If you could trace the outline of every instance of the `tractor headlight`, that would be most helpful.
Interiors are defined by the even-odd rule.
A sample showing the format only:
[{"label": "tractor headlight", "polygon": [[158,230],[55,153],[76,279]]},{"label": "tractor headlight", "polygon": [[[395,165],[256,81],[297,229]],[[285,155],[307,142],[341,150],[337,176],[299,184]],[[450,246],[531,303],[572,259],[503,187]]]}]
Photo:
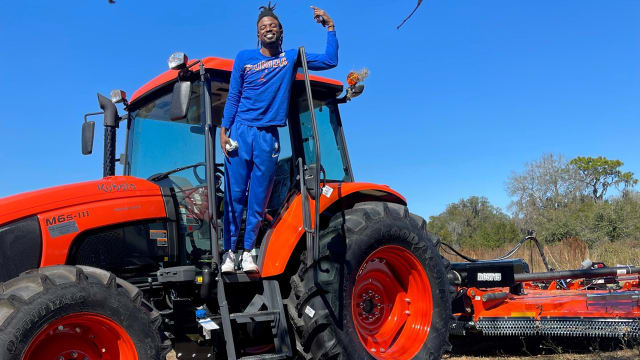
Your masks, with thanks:
[{"label": "tractor headlight", "polygon": [[110,92],[110,97],[112,102],[115,103],[125,102],[127,101],[126,96],[126,92],[122,90],[116,89],[115,89]]},{"label": "tractor headlight", "polygon": [[176,52],[170,55],[168,62],[169,68],[172,70],[178,70],[183,68],[186,67],[186,66],[188,62],[188,58],[186,54],[182,52]]}]

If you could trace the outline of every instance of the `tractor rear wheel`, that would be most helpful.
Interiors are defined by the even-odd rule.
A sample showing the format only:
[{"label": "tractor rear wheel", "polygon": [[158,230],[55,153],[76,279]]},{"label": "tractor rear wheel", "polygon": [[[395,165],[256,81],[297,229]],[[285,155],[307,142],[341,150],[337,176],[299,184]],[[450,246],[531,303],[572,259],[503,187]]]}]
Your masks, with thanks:
[{"label": "tractor rear wheel", "polygon": [[434,239],[426,231],[424,220],[411,214],[405,206],[381,202],[364,202],[333,217],[327,227],[321,231],[319,247],[320,251],[315,280],[313,270],[302,261],[297,274],[291,277],[291,293],[286,302],[301,357],[307,359],[440,359],[444,350],[449,349],[448,332],[451,310],[445,266],[433,243]]},{"label": "tractor rear wheel", "polygon": [[161,321],[160,314],[145,302],[139,289],[103,270],[81,266],[52,266],[29,271],[0,285],[0,359],[11,360],[72,359],[77,360],[164,359],[169,349],[169,344],[161,345],[158,329]]}]

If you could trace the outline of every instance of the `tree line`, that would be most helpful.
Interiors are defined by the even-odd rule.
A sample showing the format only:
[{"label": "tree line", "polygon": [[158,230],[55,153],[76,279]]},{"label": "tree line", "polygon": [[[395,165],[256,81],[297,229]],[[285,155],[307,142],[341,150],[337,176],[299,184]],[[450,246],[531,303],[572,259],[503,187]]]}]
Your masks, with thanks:
[{"label": "tree line", "polygon": [[611,160],[604,157],[579,157],[569,160],[561,155],[548,154],[535,161],[525,164],[524,172],[512,174],[506,182],[506,191],[512,200],[508,207],[510,215],[492,205],[486,197],[473,196],[448,205],[444,212],[436,216],[431,216],[428,223],[429,230],[439,235],[443,241],[459,248],[496,248],[516,241],[529,230],[536,230],[538,239],[546,243],[551,243],[575,237],[592,246],[602,241],[640,240],[640,193],[633,191],[638,182],[632,172],[622,170],[624,163],[619,160]]}]

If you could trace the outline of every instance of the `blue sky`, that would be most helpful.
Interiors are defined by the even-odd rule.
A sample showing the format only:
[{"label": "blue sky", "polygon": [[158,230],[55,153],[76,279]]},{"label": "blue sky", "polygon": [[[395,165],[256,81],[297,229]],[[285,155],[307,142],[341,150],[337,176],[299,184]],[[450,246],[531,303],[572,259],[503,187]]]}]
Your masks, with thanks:
[{"label": "blue sky", "polygon": [[[425,1],[413,18],[398,31],[396,27],[415,5],[416,0],[388,1],[321,1],[278,0],[277,13],[285,26],[285,48],[303,45],[310,51],[324,51],[325,30],[313,22],[309,5],[324,7],[335,20],[340,44],[340,66],[321,75],[343,80],[350,70],[368,66],[371,73],[364,95],[341,108],[342,117],[356,180],[387,184],[407,196],[411,210],[425,217],[442,212],[447,204],[474,195],[487,196],[491,203],[504,209],[509,201],[503,186],[513,171],[522,172],[525,163],[538,159],[545,153],[560,153],[568,157],[601,155],[626,162],[623,169],[640,175],[640,2],[632,0],[502,1],[495,0]],[[183,50],[192,58],[211,56],[233,58],[239,49],[256,47],[255,22],[261,0],[227,1],[223,0],[187,1],[116,0],[111,6],[106,0],[7,2],[0,4],[0,34],[3,40],[0,61],[0,162],[3,168],[0,178],[0,197],[50,186],[99,178],[102,173],[102,128],[97,127],[93,156],[80,155],[80,130],[83,113],[97,111],[96,91],[107,95],[112,88],[125,89],[129,95],[151,78],[166,69],[166,60],[173,51]]]}]

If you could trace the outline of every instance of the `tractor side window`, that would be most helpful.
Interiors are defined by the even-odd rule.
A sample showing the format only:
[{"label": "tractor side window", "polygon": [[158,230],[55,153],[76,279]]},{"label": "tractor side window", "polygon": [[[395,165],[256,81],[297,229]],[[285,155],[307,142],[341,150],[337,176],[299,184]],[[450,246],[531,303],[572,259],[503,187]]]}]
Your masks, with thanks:
[{"label": "tractor side window", "polygon": [[[314,100],[314,111],[317,124],[322,166],[326,173],[326,179],[333,181],[347,181],[347,171],[345,168],[345,151],[341,141],[339,124],[337,118],[335,105],[322,101]],[[316,158],[311,117],[308,107],[306,97],[301,97],[298,102],[300,112],[299,116],[302,136],[302,144],[305,156],[305,162],[308,164],[314,163]]]}]

